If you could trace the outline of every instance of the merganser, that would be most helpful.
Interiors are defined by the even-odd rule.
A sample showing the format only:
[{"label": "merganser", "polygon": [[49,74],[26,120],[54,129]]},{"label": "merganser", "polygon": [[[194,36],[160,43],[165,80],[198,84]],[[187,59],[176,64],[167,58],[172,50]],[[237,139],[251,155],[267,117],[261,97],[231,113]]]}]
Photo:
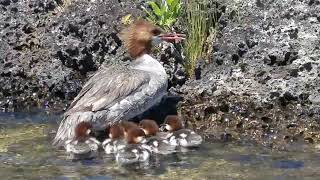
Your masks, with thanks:
[{"label": "merganser", "polygon": [[145,119],[141,121],[140,121],[139,125],[140,127],[145,133],[145,134],[150,137],[147,137],[147,142],[144,144],[148,145],[150,151],[157,154],[170,154],[174,152],[175,152],[176,147],[175,145],[171,145],[168,140],[163,137],[163,135],[158,135],[159,133],[159,127],[155,121],[153,120]]},{"label": "merganser", "polygon": [[144,119],[139,122],[139,127],[145,132],[146,136],[155,136],[159,137],[163,139],[167,139],[168,135],[168,133],[166,132],[161,132],[158,125],[154,120],[148,119]]},{"label": "merganser", "polygon": [[160,41],[177,42],[181,41],[185,36],[182,34],[175,34],[171,33],[163,34],[159,28],[148,22],[143,20],[138,20],[132,24],[126,29],[121,32],[121,37],[130,55],[134,60],[130,65],[126,66],[101,67],[97,73],[89,79],[80,92],[74,99],[61,122],[53,143],[55,145],[60,146],[66,141],[74,138],[75,135],[73,130],[77,124],[84,121],[93,123],[94,125],[103,129],[106,123],[114,123],[121,119],[128,120],[144,112],[161,101],[162,97],[167,93],[167,84],[168,78],[165,70],[161,63],[149,55],[152,44],[159,44]]},{"label": "merganser", "polygon": [[68,153],[70,153],[71,158],[74,159],[78,159],[91,158],[95,157],[98,153],[98,149],[100,145],[100,142],[90,135],[92,130],[92,126],[90,123],[86,122],[82,122],[78,124],[74,130],[75,132],[75,138],[71,140],[66,141],[65,144],[65,148]]},{"label": "merganser", "polygon": [[123,138],[124,136],[124,131],[120,124],[116,123],[110,126],[109,125],[107,132],[109,132],[108,136],[109,138],[105,140],[104,141],[102,144],[103,149],[105,150],[106,154],[110,154],[115,153],[120,149],[124,148],[126,144],[126,143]]},{"label": "merganser", "polygon": [[135,163],[143,163],[148,162],[150,157],[151,153],[148,146],[144,144],[142,144],[146,142],[145,135],[144,131],[142,129],[138,128],[131,128],[128,132],[128,134],[126,138],[127,144],[125,147],[117,151],[116,156],[116,160],[119,164],[124,165]]},{"label": "merganser", "polygon": [[139,124],[140,128],[145,132],[146,136],[155,136],[159,131],[159,127],[157,123],[153,120],[148,119],[144,119],[139,122]]},{"label": "merganser", "polygon": [[124,135],[124,137],[127,137],[127,133],[130,129],[134,128],[138,128],[138,125],[135,123],[130,121],[126,121],[126,120],[124,121],[120,121],[120,125],[123,131]]},{"label": "merganser", "polygon": [[175,145],[183,147],[195,147],[199,146],[202,142],[202,137],[196,133],[192,130],[188,129],[184,129],[183,126],[182,121],[179,116],[175,115],[168,115],[165,119],[164,124],[160,126],[163,131],[164,129],[170,132],[170,134],[168,136],[169,143],[172,145]]}]

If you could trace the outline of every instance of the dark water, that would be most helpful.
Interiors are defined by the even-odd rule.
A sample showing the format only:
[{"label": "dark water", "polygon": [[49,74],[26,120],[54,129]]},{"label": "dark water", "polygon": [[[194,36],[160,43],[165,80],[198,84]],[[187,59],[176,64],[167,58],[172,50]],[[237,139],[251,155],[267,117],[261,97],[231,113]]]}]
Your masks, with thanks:
[{"label": "dark water", "polygon": [[174,154],[166,156],[153,157],[149,165],[121,167],[115,163],[113,157],[107,157],[102,152],[99,158],[92,160],[74,161],[70,160],[65,152],[57,150],[51,147],[51,140],[57,127],[58,115],[48,115],[43,112],[41,113],[0,113],[0,179],[55,179],[59,180],[76,179],[92,180],[113,179],[238,179],[270,179],[274,180],[297,179],[320,179],[320,154],[313,150],[300,149],[293,152],[274,151],[246,143],[239,144],[231,143],[219,143],[205,142],[199,149],[187,152]]}]

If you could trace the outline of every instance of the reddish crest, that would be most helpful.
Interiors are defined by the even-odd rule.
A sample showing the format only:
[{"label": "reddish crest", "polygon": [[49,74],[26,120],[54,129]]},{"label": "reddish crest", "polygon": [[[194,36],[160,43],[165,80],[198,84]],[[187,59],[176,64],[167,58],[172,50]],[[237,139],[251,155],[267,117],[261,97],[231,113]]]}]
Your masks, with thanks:
[{"label": "reddish crest", "polygon": [[152,136],[156,135],[159,130],[159,127],[157,123],[153,120],[147,119],[143,119],[145,120],[140,121],[139,125],[144,131],[147,136]]},{"label": "reddish crest", "polygon": [[117,123],[112,125],[111,126],[109,130],[109,138],[114,139],[120,138],[124,136],[122,135],[124,135],[123,128]]},{"label": "reddish crest", "polygon": [[133,144],[141,142],[141,138],[144,138],[146,136],[143,130],[139,128],[132,128],[127,132],[127,136],[126,139],[128,144]]},{"label": "reddish crest", "polygon": [[88,122],[81,122],[76,126],[75,131],[75,137],[78,138],[83,138],[88,137],[92,128],[92,124]]},{"label": "reddish crest", "polygon": [[178,115],[168,115],[165,119],[164,124],[166,124],[170,126],[171,128],[170,132],[171,131],[176,131],[183,128],[182,121]]},{"label": "reddish crest", "polygon": [[121,120],[120,125],[123,129],[124,132],[127,133],[129,129],[133,128],[137,128],[138,127],[136,123],[128,121],[122,121]]},{"label": "reddish crest", "polygon": [[158,36],[161,32],[161,30],[156,26],[144,20],[138,20],[133,23],[127,28],[120,33],[120,36],[123,41],[125,46],[128,50],[129,53],[132,58],[136,58],[146,53],[150,53],[151,49],[151,43],[153,36]]}]

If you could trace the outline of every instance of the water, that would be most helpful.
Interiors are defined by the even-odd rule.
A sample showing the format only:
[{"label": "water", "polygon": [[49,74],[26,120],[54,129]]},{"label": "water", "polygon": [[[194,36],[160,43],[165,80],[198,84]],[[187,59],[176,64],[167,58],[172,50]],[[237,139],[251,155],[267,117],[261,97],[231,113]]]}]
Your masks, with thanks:
[{"label": "water", "polygon": [[311,149],[303,149],[290,152],[276,151],[268,149],[249,143],[217,143],[206,141],[199,149],[191,151],[164,156],[153,157],[149,165],[121,167],[115,163],[113,157],[107,157],[102,152],[99,158],[92,160],[75,161],[68,159],[68,155],[64,151],[60,151],[51,147],[51,141],[54,135],[54,131],[57,127],[58,115],[48,115],[44,112],[40,113],[0,113],[0,171],[1,179],[54,179],[58,180],[77,179],[89,180],[112,179],[225,179],[267,179],[277,180],[294,179],[319,179],[320,173],[320,154]]}]

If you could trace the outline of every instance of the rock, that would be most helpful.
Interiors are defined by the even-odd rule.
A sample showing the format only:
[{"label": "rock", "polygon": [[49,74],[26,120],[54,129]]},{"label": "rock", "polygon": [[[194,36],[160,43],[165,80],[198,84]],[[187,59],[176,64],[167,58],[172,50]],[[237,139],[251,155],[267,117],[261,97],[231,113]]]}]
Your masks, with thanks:
[{"label": "rock", "polygon": [[[0,7],[3,11],[0,16],[0,108],[7,110],[23,110],[29,107],[52,108],[59,110],[65,108],[81,89],[88,76],[94,73],[102,64],[106,66],[130,59],[125,52],[120,39],[117,34],[124,26],[121,22],[121,18],[129,14],[134,19],[142,15],[141,6],[147,4],[143,1],[137,1],[133,2],[128,0],[120,1],[116,0],[104,1],[91,1],[79,0],[74,2],[57,0],[41,1],[4,0],[0,2]],[[158,59],[166,57],[170,60],[164,62],[170,77],[170,86],[184,83],[186,76],[184,70],[181,66],[181,63],[177,62],[171,46],[163,45],[163,52],[157,54]]]},{"label": "rock", "polygon": [[88,75],[97,70],[102,63],[111,64],[126,58],[122,48],[122,44],[117,34],[122,26],[120,22],[121,17],[131,13],[136,18],[141,12],[135,8],[139,5],[130,1],[124,1],[120,2],[115,0],[107,1],[86,1],[82,0],[74,2],[55,0],[43,1],[39,0],[35,1],[25,1],[19,0],[9,1],[5,0],[0,2],[0,8],[2,12],[0,18],[0,107],[7,109],[25,109],[29,106],[37,106],[42,108],[50,106],[56,108],[61,109],[75,97],[80,90],[83,83]]},{"label": "rock", "polygon": [[[172,93],[182,94],[185,100],[181,106],[182,113],[192,126],[204,129],[207,134],[218,131],[222,134],[228,131],[236,132],[233,138],[240,138],[246,134],[250,138],[262,143],[275,145],[272,139],[277,138],[277,143],[286,136],[294,139],[305,138],[317,129],[314,125],[320,118],[319,94],[320,80],[320,50],[319,35],[320,23],[318,16],[320,12],[320,5],[319,1],[273,1],[262,1],[247,0],[243,1],[220,1],[219,9],[226,9],[219,18],[219,25],[220,31],[214,46],[214,51],[211,62],[202,69],[200,78],[189,80],[180,88],[171,89]],[[219,120],[224,115],[232,114],[234,116],[228,125]],[[288,132],[287,125],[293,122],[298,124],[294,132]],[[305,131],[303,127],[309,127]],[[213,111],[207,109],[215,109]]]}]

